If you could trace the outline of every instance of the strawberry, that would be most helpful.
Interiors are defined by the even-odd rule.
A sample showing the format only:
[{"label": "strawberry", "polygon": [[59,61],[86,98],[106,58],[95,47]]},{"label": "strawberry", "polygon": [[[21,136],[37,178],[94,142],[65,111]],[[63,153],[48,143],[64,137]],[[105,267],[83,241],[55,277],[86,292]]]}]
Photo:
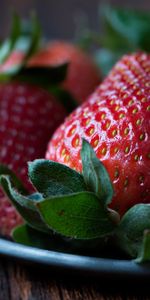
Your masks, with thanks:
[{"label": "strawberry", "polygon": [[129,55],[125,55],[115,66],[104,81],[81,107],[77,108],[56,131],[48,145],[46,154],[46,158],[66,165],[78,171],[82,172],[82,167],[80,154],[82,138],[86,139],[94,149],[98,158],[102,161],[110,176],[115,191],[111,207],[123,215],[128,208],[138,203],[145,203],[150,202],[150,141],[149,137],[150,129],[150,55],[141,52]]},{"label": "strawberry", "polygon": [[[24,83],[10,83],[0,84],[0,139],[1,143],[0,150],[0,163],[7,165],[12,170],[21,177],[26,186],[31,189],[31,186],[27,180],[27,161],[32,160],[39,157],[43,157],[44,155],[49,135],[51,135],[58,125],[63,121],[65,114],[64,108],[58,103],[54,97],[39,87]],[[9,234],[10,230],[22,220],[20,216],[16,212],[15,208],[11,206],[7,198],[0,191],[0,233],[5,234]]]}]

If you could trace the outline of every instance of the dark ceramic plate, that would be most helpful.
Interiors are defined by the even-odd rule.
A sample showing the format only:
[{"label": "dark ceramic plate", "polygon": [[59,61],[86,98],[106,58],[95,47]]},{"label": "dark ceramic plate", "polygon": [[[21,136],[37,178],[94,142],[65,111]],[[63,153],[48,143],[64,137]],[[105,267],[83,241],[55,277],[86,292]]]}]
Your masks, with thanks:
[{"label": "dark ceramic plate", "polygon": [[23,261],[30,264],[41,265],[45,267],[49,267],[53,268],[57,271],[65,271],[73,273],[87,274],[106,277],[119,278],[130,278],[130,277],[135,279],[139,278],[146,279],[150,278],[150,264],[139,265],[134,262],[135,261],[114,259],[101,258],[79,255],[69,254],[61,252],[52,251],[35,248],[26,246],[9,241],[4,239],[0,239],[0,255]]}]

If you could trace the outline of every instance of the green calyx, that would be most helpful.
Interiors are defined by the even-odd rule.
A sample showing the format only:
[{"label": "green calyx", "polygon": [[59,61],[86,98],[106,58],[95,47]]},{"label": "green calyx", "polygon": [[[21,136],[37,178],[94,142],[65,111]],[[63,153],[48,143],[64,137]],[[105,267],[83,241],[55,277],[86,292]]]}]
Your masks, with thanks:
[{"label": "green calyx", "polygon": [[133,206],[120,220],[118,213],[108,208],[113,196],[113,188],[108,174],[104,166],[98,159],[93,149],[87,141],[83,140],[81,155],[83,169],[83,173],[81,174],[66,166],[55,162],[43,159],[39,159],[28,163],[28,171],[29,179],[35,188],[36,192],[30,196],[24,189],[18,178],[4,166],[0,166],[0,183],[4,191],[23,218],[25,223],[14,229],[12,234],[15,241],[32,246],[65,251],[78,251],[79,249],[87,253],[89,249],[95,249],[99,251],[108,245],[110,240],[113,241],[113,245],[116,249],[120,249],[134,259],[139,263],[150,260],[150,204],[141,204]]},{"label": "green calyx", "polygon": [[[110,212],[107,206],[113,193],[112,186],[108,174],[104,167],[97,158],[91,146],[83,139],[82,156],[83,169],[85,170],[86,159],[89,166],[89,174],[84,175],[86,171],[81,174],[66,166],[55,162],[43,159],[39,159],[28,163],[28,170],[29,180],[30,180],[38,193],[29,196],[27,193],[17,191],[13,175],[1,172],[0,181],[2,188],[18,211],[22,216],[26,224],[33,229],[51,235],[54,233],[58,236],[80,241],[81,245],[87,240],[92,240],[97,242],[98,239],[104,239],[113,232],[116,225],[110,216]],[[90,180],[92,180],[92,174],[97,180],[98,187],[93,184],[90,186]],[[106,190],[103,186],[104,181],[106,181]]]}]

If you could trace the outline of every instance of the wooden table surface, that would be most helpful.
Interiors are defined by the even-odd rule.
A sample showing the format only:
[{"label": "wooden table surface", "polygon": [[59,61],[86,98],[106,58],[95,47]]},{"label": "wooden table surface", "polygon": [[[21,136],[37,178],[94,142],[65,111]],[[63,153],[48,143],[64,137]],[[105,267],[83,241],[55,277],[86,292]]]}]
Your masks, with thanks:
[{"label": "wooden table surface", "polygon": [[55,274],[49,267],[49,270],[40,268],[35,266],[30,266],[9,260],[1,256],[0,261],[0,300],[126,300],[124,299],[133,300],[142,300],[150,299],[150,284],[145,282],[144,286],[140,281],[132,283],[131,282],[121,282],[115,281],[111,279],[107,280],[102,278],[84,278],[70,276],[62,274]]}]

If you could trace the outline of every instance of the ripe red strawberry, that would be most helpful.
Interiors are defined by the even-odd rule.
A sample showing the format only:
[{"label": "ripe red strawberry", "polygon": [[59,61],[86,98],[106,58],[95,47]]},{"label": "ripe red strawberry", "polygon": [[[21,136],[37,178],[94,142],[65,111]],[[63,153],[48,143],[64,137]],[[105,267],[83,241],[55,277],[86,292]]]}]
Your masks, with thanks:
[{"label": "ripe red strawberry", "polygon": [[[84,101],[93,91],[100,81],[100,75],[98,69],[92,60],[90,56],[85,53],[77,47],[70,43],[57,41],[49,44],[39,51],[32,56],[28,61],[27,65],[36,67],[41,66],[39,67],[46,66],[54,66],[65,63],[65,62],[69,62],[69,65],[66,79],[65,80],[62,85],[62,87],[69,91],[74,98],[80,103]],[[15,51],[16,52],[12,52],[5,62],[0,67],[0,72],[5,71],[11,67],[21,63],[24,57],[23,53]]]},{"label": "ripe red strawberry", "polygon": [[150,108],[150,55],[143,53],[138,53],[131,55],[126,55],[118,62],[109,75],[85,103],[69,116],[63,125],[57,130],[49,144],[47,149],[46,158],[65,164],[79,171],[82,169],[80,155],[82,138],[85,138],[93,147],[98,157],[105,165],[110,175],[114,187],[115,195],[113,199],[111,207],[117,210],[121,215],[130,207],[137,203],[143,202],[145,203],[150,202]]},{"label": "ripe red strawberry", "polygon": [[[32,86],[28,84],[10,83],[0,85],[0,139],[1,143],[0,148],[0,162],[10,167],[17,175],[21,177],[25,185],[31,188],[27,180],[27,161],[45,156],[44,155],[49,135],[51,135],[58,125],[63,121],[65,114],[64,108],[55,100],[55,98],[40,88]],[[10,230],[16,225],[21,222],[21,219],[2,192],[0,190],[0,233],[9,234]]]}]

